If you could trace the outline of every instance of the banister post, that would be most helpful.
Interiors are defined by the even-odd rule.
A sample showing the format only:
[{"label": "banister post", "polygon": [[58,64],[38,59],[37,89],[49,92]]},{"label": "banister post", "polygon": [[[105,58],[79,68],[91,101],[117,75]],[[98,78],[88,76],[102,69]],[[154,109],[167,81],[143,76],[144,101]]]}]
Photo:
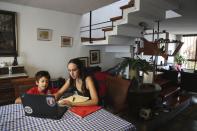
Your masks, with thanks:
[{"label": "banister post", "polygon": [[90,19],[89,24],[90,22],[89,27],[89,42],[92,43],[93,43],[92,40],[92,11],[90,11]]}]

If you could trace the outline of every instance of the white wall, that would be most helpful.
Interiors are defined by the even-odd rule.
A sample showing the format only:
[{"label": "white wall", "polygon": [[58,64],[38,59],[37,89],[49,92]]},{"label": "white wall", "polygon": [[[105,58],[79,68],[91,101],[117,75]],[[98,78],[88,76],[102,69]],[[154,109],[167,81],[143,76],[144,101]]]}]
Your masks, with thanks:
[{"label": "white wall", "polygon": [[[103,47],[99,46],[82,46],[80,39],[80,31],[79,33],[80,28],[81,16],[72,14],[68,14],[60,12],[42,9],[24,6],[12,4],[8,3],[0,2],[0,10],[5,10],[17,12],[18,16],[18,46],[19,54],[18,61],[20,65],[24,65],[27,72],[29,76],[33,76],[39,70],[48,70],[50,73],[52,78],[56,78],[61,76],[63,77],[67,76],[67,70],[66,66],[69,59],[76,57],[84,57],[89,56],[89,50],[94,49],[101,49],[101,62],[100,66],[105,67],[102,69],[106,69],[114,65],[113,55],[108,55],[104,57],[105,53],[103,53]],[[37,28],[44,28],[53,30],[52,37],[52,41],[37,41]],[[73,45],[72,47],[61,47],[61,36],[70,36],[74,38]],[[13,62],[13,57],[0,57],[0,62]],[[109,60],[110,58],[110,62],[105,62]]]}]

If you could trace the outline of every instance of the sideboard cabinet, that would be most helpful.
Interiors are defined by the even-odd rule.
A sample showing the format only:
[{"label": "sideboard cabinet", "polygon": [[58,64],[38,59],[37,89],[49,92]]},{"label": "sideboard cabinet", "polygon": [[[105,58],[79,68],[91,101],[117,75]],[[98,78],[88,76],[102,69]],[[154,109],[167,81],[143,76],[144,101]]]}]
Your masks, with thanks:
[{"label": "sideboard cabinet", "polygon": [[23,78],[27,78],[28,77],[27,74],[26,74],[23,66],[15,66],[13,67],[12,68],[12,74],[9,73],[9,71],[8,67],[6,67],[0,68],[0,105],[2,105],[14,103],[15,97],[16,99],[15,93],[16,95],[15,91],[16,93],[15,87],[13,85],[12,81],[15,80]]}]

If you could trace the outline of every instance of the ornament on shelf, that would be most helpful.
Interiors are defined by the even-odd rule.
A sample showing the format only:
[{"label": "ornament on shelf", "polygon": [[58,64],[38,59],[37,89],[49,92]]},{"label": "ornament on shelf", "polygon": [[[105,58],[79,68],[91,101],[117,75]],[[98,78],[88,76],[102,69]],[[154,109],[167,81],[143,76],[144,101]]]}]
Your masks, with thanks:
[{"label": "ornament on shelf", "polygon": [[17,56],[16,57],[15,55],[14,60],[12,64],[14,66],[18,65]]}]

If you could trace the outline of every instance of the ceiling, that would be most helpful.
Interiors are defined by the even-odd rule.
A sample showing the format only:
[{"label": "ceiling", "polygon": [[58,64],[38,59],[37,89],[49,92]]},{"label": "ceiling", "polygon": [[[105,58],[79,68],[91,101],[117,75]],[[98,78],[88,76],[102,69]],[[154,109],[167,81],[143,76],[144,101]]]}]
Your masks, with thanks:
[{"label": "ceiling", "polygon": [[175,34],[197,34],[197,14],[196,16],[197,8],[197,0],[179,0],[179,9],[175,10],[178,13],[182,15],[182,17],[174,18],[163,21],[161,21],[161,25],[160,23],[161,29],[165,29],[166,31],[171,32]]},{"label": "ceiling", "polygon": [[84,14],[92,10],[94,10],[99,8],[117,1],[120,1],[118,0],[0,0],[0,1],[9,2],[11,3],[23,5],[46,9],[59,11],[67,13],[82,14]]},{"label": "ceiling", "polygon": [[[1,1],[7,2],[24,5],[40,8],[48,9],[53,10],[69,13],[79,14],[80,15],[89,12],[90,10],[94,10],[104,6],[120,0],[0,0]],[[160,28],[161,30],[165,30],[171,33],[178,34],[189,34],[193,33],[197,34],[197,15],[195,14],[197,11],[197,0],[177,0],[179,3],[178,7],[180,8],[175,11],[182,15],[182,17],[169,19],[164,21],[160,21]]]}]

